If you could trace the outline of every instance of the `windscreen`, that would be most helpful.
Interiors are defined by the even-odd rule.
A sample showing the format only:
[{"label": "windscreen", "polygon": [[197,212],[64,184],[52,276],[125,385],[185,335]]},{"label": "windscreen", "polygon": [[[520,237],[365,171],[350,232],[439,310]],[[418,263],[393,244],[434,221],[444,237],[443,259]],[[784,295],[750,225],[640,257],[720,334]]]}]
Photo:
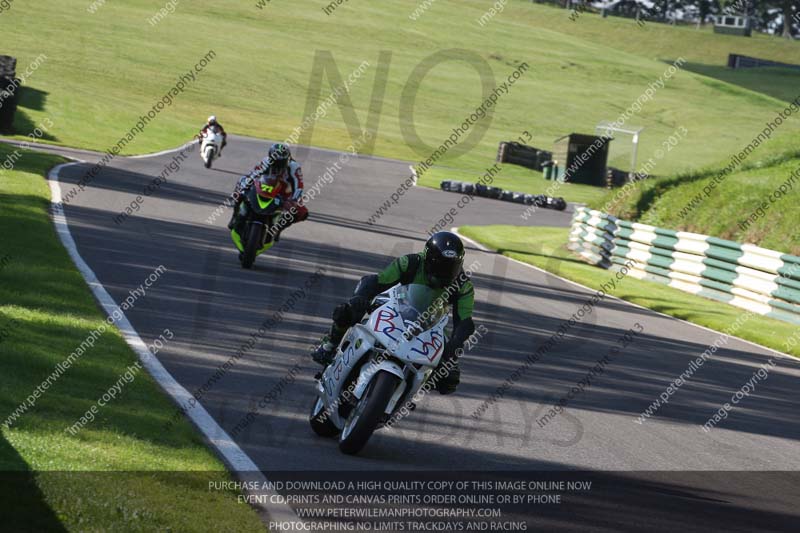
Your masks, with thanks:
[{"label": "windscreen", "polygon": [[417,324],[421,330],[429,329],[440,320],[447,312],[445,301],[440,296],[442,291],[436,291],[427,286],[419,284],[413,284],[398,287],[397,298],[400,315],[406,323],[411,322]]}]

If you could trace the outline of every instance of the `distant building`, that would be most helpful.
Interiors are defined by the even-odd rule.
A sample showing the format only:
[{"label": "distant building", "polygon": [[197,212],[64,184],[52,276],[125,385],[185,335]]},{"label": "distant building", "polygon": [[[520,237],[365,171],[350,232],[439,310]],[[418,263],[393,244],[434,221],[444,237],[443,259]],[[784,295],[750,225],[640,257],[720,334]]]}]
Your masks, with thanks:
[{"label": "distant building", "polygon": [[747,16],[723,14],[714,17],[714,33],[737,35],[751,37],[751,29],[750,18]]}]

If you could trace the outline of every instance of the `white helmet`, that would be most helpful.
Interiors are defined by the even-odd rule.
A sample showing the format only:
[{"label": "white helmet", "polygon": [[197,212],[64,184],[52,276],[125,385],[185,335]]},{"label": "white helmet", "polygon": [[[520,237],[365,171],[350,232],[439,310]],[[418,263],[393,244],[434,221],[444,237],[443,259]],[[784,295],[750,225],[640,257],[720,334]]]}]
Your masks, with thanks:
[{"label": "white helmet", "polygon": [[208,117],[207,122],[209,124],[216,124],[217,122],[216,116],[214,115],[212,115]]}]

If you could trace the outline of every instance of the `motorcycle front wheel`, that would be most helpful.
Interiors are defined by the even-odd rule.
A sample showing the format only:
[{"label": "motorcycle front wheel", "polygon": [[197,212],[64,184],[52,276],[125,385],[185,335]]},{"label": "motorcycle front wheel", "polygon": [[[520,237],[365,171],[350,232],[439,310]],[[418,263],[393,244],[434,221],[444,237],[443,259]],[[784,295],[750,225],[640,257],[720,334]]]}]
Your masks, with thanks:
[{"label": "motorcycle front wheel", "polygon": [[333,423],[327,415],[324,404],[321,398],[317,397],[314,404],[313,404],[309,420],[312,430],[318,435],[322,437],[335,437],[339,432],[338,428]]},{"label": "motorcycle front wheel", "polygon": [[204,164],[207,169],[211,168],[212,162],[214,158],[214,148],[210,148],[205,151],[206,152],[204,160]]},{"label": "motorcycle front wheel", "polygon": [[342,431],[339,441],[339,448],[343,453],[352,455],[361,451],[375,430],[382,417],[389,402],[399,382],[399,378],[393,374],[385,371],[379,371],[372,379],[362,397],[349,415]]},{"label": "motorcycle front wheel", "polygon": [[263,226],[260,224],[254,224],[250,223],[247,233],[247,240],[242,257],[242,267],[246,269],[250,269],[254,263],[258,249],[261,247],[262,239],[261,233]]}]

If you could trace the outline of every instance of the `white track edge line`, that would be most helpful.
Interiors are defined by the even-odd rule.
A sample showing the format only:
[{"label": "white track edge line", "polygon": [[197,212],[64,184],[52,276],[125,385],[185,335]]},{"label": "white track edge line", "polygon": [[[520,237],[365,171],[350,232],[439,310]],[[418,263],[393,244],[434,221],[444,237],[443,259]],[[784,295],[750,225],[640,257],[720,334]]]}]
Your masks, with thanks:
[{"label": "white track edge line", "polygon": [[160,156],[176,152],[182,150],[187,147],[191,145],[197,141],[189,141],[180,146],[176,148],[168,149],[153,153],[144,154],[128,156],[122,156],[123,159],[140,159]]},{"label": "white track edge line", "polygon": [[462,239],[466,240],[471,243],[477,248],[482,251],[489,253],[496,253],[496,250],[487,247],[481,243],[462,234],[458,231],[459,227],[454,227],[450,230],[457,235]]},{"label": "white track edge line", "polygon": [[[138,333],[91,269],[79,253],[68,226],[61,202],[61,187],[58,179],[61,169],[81,163],[73,162],[57,165],[48,172],[48,183],[50,187],[53,222],[62,243],[96,298],[108,316],[112,316],[115,310],[120,312],[121,317],[115,324],[122,334],[126,342],[136,354],[150,374],[164,391],[169,395],[178,406],[186,405],[193,396],[166,369],[158,359],[152,355]],[[207,441],[219,454],[234,474],[249,481],[256,481],[262,486],[270,482],[254,462],[217,423],[201,403],[197,402],[193,408],[186,410],[185,414],[201,432]],[[281,522],[296,522],[297,518],[290,506],[267,503],[272,499],[267,497],[265,502],[252,505],[266,511],[273,520]]]},{"label": "white track edge line", "polygon": [[[596,290],[579,283],[557,275],[534,265],[529,264],[499,253],[495,250],[486,247],[480,243],[458,232],[458,227],[451,230],[463,239],[468,241],[484,251],[494,253],[509,260],[525,267],[531,268],[539,272],[552,276],[570,284],[594,293]],[[695,323],[654,310],[636,303],[625,300],[613,295],[609,294],[606,296],[623,303],[655,314],[669,319],[678,321],[722,336],[725,333]],[[799,358],[742,338],[734,335],[728,335],[728,337],[758,348],[769,351],[780,356],[788,358],[797,364]]]}]

